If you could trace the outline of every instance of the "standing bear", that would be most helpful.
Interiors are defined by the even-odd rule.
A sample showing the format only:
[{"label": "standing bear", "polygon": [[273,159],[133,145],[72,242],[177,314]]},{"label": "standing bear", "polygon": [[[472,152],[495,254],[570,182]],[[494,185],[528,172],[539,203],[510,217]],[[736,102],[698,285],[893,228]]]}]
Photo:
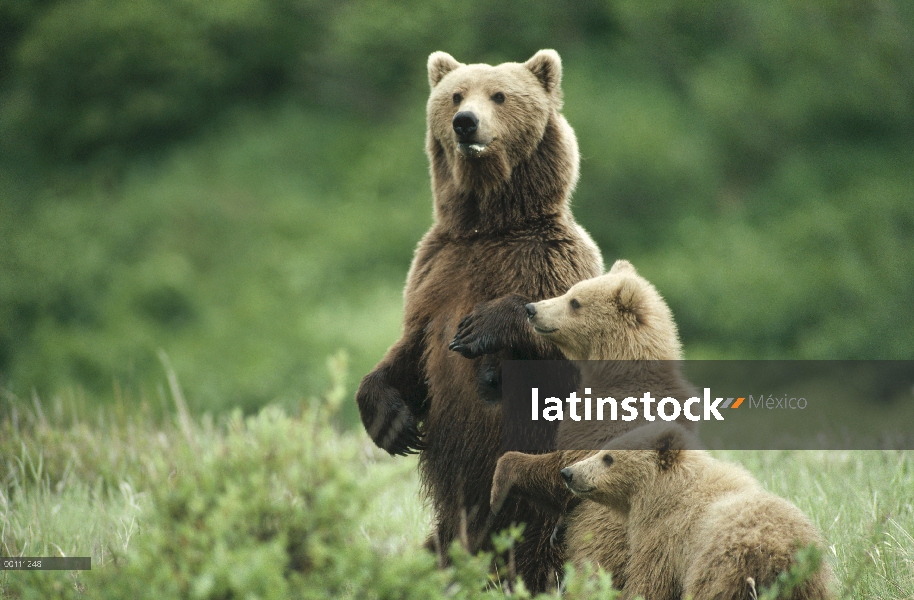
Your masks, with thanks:
[{"label": "standing bear", "polygon": [[[610,442],[603,450],[560,471],[570,490],[580,497],[604,505],[624,519],[629,558],[625,571],[625,594],[629,599],[638,596],[652,600],[675,600],[682,598],[725,600],[749,600],[777,583],[779,574],[796,566],[796,551],[810,546],[825,547],[818,531],[795,505],[765,491],[747,471],[736,465],[717,460],[698,448],[696,438],[675,423],[657,423],[640,427]],[[826,563],[807,573],[805,581],[794,586],[781,585],[777,597],[786,600],[827,600],[832,598],[833,576]]]},{"label": "standing bear", "polygon": [[[492,528],[497,531],[515,522],[527,523],[523,540],[515,548],[517,571],[530,589],[545,590],[565,561],[563,549],[549,542],[558,517],[521,502],[509,502],[493,521],[489,519],[490,487],[502,440],[500,406],[487,400],[498,399],[500,362],[507,359],[562,359],[562,353],[548,340],[537,335],[527,321],[524,307],[527,302],[558,295],[579,281],[602,273],[600,251],[571,215],[569,201],[578,176],[579,157],[575,135],[562,115],[561,64],[557,52],[543,49],[525,63],[463,65],[444,52],[434,52],[427,63],[431,93],[427,107],[427,143],[434,199],[434,222],[417,247],[404,290],[405,310],[402,336],[361,383],[356,396],[362,422],[374,443],[392,454],[419,453],[420,476],[433,506],[435,526],[428,544],[445,554],[451,542],[464,536],[474,544]],[[462,322],[461,336],[451,342]]]}]

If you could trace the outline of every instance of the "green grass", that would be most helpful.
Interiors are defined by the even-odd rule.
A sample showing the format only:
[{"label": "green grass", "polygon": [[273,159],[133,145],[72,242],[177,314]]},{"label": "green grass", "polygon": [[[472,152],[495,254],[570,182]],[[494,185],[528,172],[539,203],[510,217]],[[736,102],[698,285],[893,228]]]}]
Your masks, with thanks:
[{"label": "green grass", "polygon": [[902,599],[914,597],[914,455],[911,451],[727,451],[715,453],[720,457],[740,463],[751,471],[768,490],[792,501],[819,527],[828,543],[825,555],[841,583],[844,598]]},{"label": "green grass", "polygon": [[[95,409],[79,397],[32,400],[3,396],[0,406],[0,551],[4,555],[93,556],[92,572],[0,572],[0,598],[139,597],[277,597],[296,593],[350,597],[501,597],[512,593],[487,580],[484,561],[457,554],[456,568],[440,573],[432,557],[420,549],[429,529],[430,513],[421,496],[415,459],[393,459],[373,446],[364,433],[340,427],[339,405],[348,402],[340,357],[331,362],[333,387],[323,398],[303,403],[297,417],[273,406],[245,419],[239,412],[217,419],[191,417],[172,370],[169,388],[170,417],[158,418],[148,410],[128,411],[122,404]],[[914,453],[898,451],[727,451],[716,455],[745,465],[769,490],[793,501],[820,527],[828,541],[824,556],[838,574],[844,598],[911,599],[914,582]],[[599,592],[599,579],[572,579],[567,597]]]}]

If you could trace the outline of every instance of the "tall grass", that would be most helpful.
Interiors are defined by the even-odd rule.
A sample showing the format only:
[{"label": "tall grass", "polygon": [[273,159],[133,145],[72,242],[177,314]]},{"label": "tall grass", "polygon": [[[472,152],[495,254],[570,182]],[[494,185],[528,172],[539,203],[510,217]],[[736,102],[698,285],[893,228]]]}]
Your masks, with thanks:
[{"label": "tall grass", "polygon": [[[330,390],[321,397],[303,402],[294,415],[272,406],[247,419],[238,411],[220,418],[187,414],[176,377],[169,371],[171,416],[156,418],[151,411],[115,405],[101,408],[79,396],[24,399],[5,394],[0,401],[0,554],[7,555],[92,556],[94,569],[88,572],[0,571],[0,598],[137,598],[318,597],[421,598],[528,597],[522,587],[508,587],[488,575],[488,558],[470,558],[458,547],[453,549],[454,567],[440,572],[433,556],[420,549],[430,525],[430,512],[421,497],[415,459],[393,459],[373,446],[363,432],[341,427],[339,407],[347,402],[344,364],[339,356],[331,363]],[[717,453],[718,457],[744,464],[771,491],[792,500],[822,529],[829,544],[823,556],[840,578],[842,598],[894,599],[914,598],[914,455],[910,452],[736,451]],[[605,576],[570,570],[563,597],[615,597]]]}]

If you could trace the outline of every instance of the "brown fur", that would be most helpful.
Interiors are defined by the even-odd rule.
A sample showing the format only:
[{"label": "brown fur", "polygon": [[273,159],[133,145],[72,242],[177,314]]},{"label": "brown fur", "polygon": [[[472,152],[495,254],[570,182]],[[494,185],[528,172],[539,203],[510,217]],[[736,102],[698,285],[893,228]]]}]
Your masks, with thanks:
[{"label": "brown fur", "polygon": [[[430,55],[427,151],[430,157],[435,221],[419,244],[407,278],[403,334],[371,373],[365,376],[356,395],[362,421],[375,443],[395,455],[419,451],[422,479],[437,521],[431,544],[444,552],[452,541],[465,535],[470,541],[487,538],[487,523],[498,530],[516,522],[526,522],[525,540],[516,547],[517,571],[531,589],[546,590],[564,561],[563,550],[548,543],[557,519],[525,503],[509,502],[496,519],[488,519],[490,487],[501,442],[501,414],[498,407],[481,401],[480,387],[491,388],[489,400],[498,398],[498,366],[503,358],[562,358],[552,343],[537,336],[526,321],[523,306],[528,300],[550,297],[603,270],[598,249],[570,215],[569,198],[578,176],[577,144],[572,131],[561,114],[561,65],[554,51],[541,51],[524,64],[462,65],[444,52]],[[462,151],[451,122],[458,109],[476,111],[481,121],[474,141],[485,149],[472,155]],[[461,337],[450,344],[469,361],[447,348],[462,322]],[[505,95],[503,104],[492,100],[497,91]]]},{"label": "brown fur", "polygon": [[[620,259],[607,274],[578,283],[561,296],[535,303],[536,314],[529,319],[540,334],[555,342],[568,358],[595,362],[579,362],[583,380],[592,390],[592,396],[621,398],[640,395],[649,388],[656,397],[673,397],[682,400],[698,394],[682,376],[676,361],[681,359],[681,347],[672,314],[657,290],[634,270],[630,263]],[[522,498],[545,510],[565,515],[565,538],[569,559],[577,565],[589,560],[611,572],[618,587],[625,583],[625,565],[628,558],[624,522],[616,513],[599,504],[575,502],[560,475],[561,469],[591,455],[610,440],[647,422],[643,420],[574,422],[566,419],[559,425],[557,445],[563,449],[542,456],[508,452],[499,460],[494,478],[490,502],[495,512],[507,498]],[[621,361],[666,361],[644,363],[614,362]],[[577,300],[578,308],[571,305],[571,299]]]},{"label": "brown fur", "polygon": [[[778,575],[792,566],[797,549],[811,545],[825,546],[816,528],[794,505],[763,490],[749,473],[739,466],[716,460],[697,448],[697,440],[676,423],[655,423],[635,430],[612,441],[603,450],[569,467],[570,489],[584,499],[603,504],[624,520],[630,557],[625,569],[625,591],[627,597],[641,596],[653,600],[671,600],[688,597],[698,599],[745,600],[751,597],[750,577],[757,592],[774,584]],[[782,598],[796,600],[831,598],[832,573],[825,563],[806,582]]]}]

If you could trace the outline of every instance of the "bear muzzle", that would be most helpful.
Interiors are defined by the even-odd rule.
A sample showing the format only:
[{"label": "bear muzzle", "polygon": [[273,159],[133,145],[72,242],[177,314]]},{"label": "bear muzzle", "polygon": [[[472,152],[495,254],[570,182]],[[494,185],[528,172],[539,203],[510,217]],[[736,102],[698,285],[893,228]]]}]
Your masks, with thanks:
[{"label": "bear muzzle", "polygon": [[454,115],[452,122],[452,126],[457,138],[457,149],[463,156],[472,158],[477,157],[484,153],[488,145],[492,140],[484,141],[479,139],[479,129],[480,121],[478,116],[473,111],[461,111]]},{"label": "bear muzzle", "polygon": [[580,470],[580,464],[589,459],[584,460],[564,468],[560,470],[560,474],[568,490],[579,497],[584,498],[596,490],[596,489],[587,473]]},{"label": "bear muzzle", "polygon": [[[542,335],[547,335],[557,332],[558,328],[548,326],[540,321],[536,312],[530,313],[530,309],[528,308],[528,321],[532,326],[536,333]],[[533,306],[528,303],[527,307]]]},{"label": "bear muzzle", "polygon": [[537,303],[529,303],[524,306],[528,321],[532,326],[536,333],[542,335],[548,335],[558,331],[558,327],[552,327],[547,324],[549,320],[548,316],[543,319],[542,309],[545,308],[548,313],[548,305],[537,308],[537,305],[543,305],[545,301]]}]

